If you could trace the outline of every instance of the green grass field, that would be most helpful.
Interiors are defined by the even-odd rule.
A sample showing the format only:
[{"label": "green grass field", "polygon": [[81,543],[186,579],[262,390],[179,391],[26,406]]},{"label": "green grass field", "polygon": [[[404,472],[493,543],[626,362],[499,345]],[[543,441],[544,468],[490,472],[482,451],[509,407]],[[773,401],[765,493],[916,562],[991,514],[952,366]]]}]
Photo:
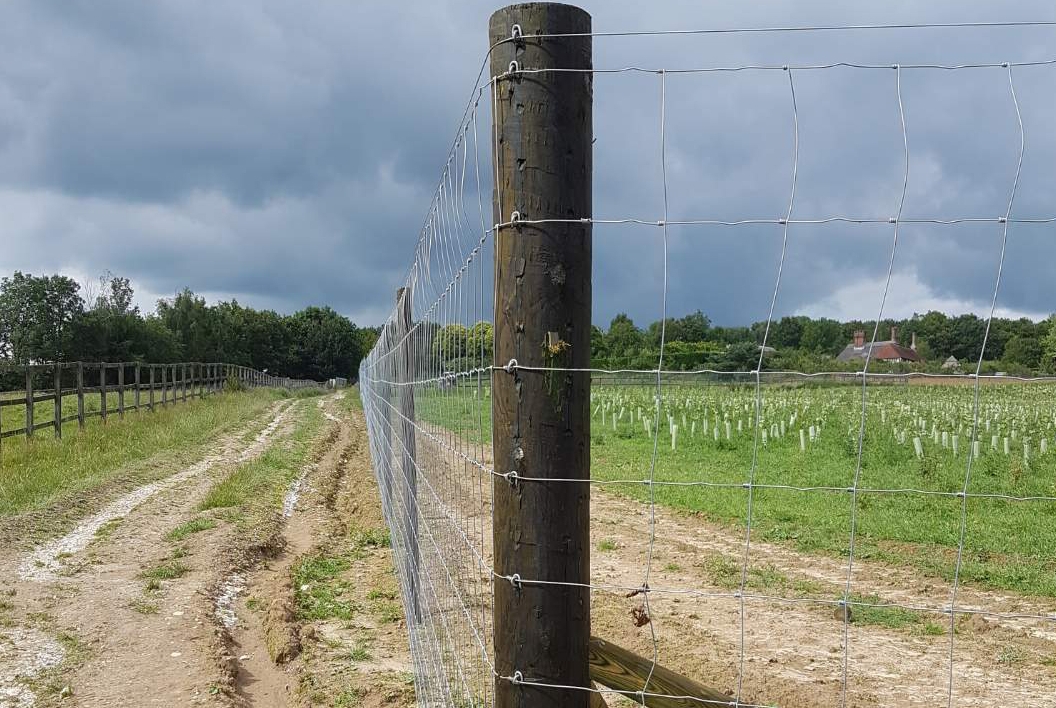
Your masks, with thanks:
[{"label": "green grass field", "polygon": [[[747,482],[752,478],[752,538],[789,545],[801,551],[846,557],[850,538],[853,487],[858,463],[858,437],[862,408],[861,386],[763,386],[760,440],[753,472],[755,390],[750,386],[664,386],[655,468],[651,473],[656,412],[653,387],[595,387],[592,402],[592,475],[607,491],[647,502],[651,475],[656,502],[744,531],[748,508]],[[962,520],[962,492],[972,453],[973,386],[869,385],[864,448],[857,487],[855,557],[914,567],[931,576],[952,579]],[[1056,385],[987,384],[981,389],[979,443],[968,484],[962,580],[984,586],[1056,598]],[[449,428],[466,440],[491,442],[490,398],[468,387],[418,392],[415,409],[419,418]],[[1005,495],[1014,499],[971,496],[980,494]]]},{"label": "green grass field", "polygon": [[104,425],[100,419],[94,417],[80,433],[74,424],[64,431],[64,439],[56,440],[45,430],[30,440],[19,437],[5,439],[0,450],[0,517],[46,508],[61,498],[77,500],[92,489],[127,476],[148,480],[152,474],[145,463],[158,454],[193,456],[223,433],[248,423],[262,414],[269,405],[288,394],[278,390],[258,389],[253,391],[217,395],[151,412],[128,413],[123,420],[113,417]]},{"label": "green grass field", "polygon": [[322,412],[317,406],[300,404],[294,421],[292,433],[279,444],[271,445],[257,458],[243,463],[229,475],[212,487],[200,505],[200,511],[221,508],[248,507],[259,505],[268,509],[281,508],[282,498],[290,484],[298,475],[307,461],[314,439],[325,422]]},{"label": "green grass field", "polygon": [[[9,431],[24,428],[26,423],[26,410],[24,405],[0,407],[0,430]],[[54,421],[54,401],[50,400],[36,402],[33,407],[33,416],[35,425]],[[84,407],[86,422],[94,421],[102,407],[102,395],[98,392],[91,392],[84,395]],[[61,418],[77,415],[77,395],[73,394],[63,394],[61,405]],[[118,418],[117,411],[120,397],[117,392],[107,391],[107,408],[110,418]],[[9,400],[24,400],[24,392],[5,392],[0,394],[0,399]],[[131,409],[135,402],[133,391],[126,391],[124,401],[126,409]],[[77,429],[77,421],[68,421],[62,425],[63,435]],[[167,406],[185,404],[181,397],[175,404],[172,399],[173,394],[171,390],[167,392]],[[155,395],[155,405],[158,410],[162,410],[161,390],[156,390]],[[148,403],[148,392],[141,391],[141,406],[145,409]],[[54,434],[50,428],[36,431],[37,436],[48,436]],[[126,415],[135,411],[126,410]]]}]

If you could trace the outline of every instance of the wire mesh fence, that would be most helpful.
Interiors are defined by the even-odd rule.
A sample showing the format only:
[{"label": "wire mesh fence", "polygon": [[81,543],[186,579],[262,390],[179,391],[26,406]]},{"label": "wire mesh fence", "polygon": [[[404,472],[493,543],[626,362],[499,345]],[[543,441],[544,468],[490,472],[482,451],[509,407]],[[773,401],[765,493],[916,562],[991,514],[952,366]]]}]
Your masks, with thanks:
[{"label": "wire mesh fence", "polygon": [[[465,110],[393,311],[359,373],[371,447],[406,610],[420,705],[509,705],[508,696],[547,695],[561,703],[626,700],[649,705],[1055,705],[1056,609],[1056,378],[986,375],[983,367],[1011,256],[1050,236],[1056,217],[1020,206],[1026,175],[1051,182],[1051,162],[1029,164],[1029,135],[1052,107],[1044,88],[1056,69],[1056,59],[991,60],[988,42],[968,59],[899,62],[898,53],[932,55],[909,44],[882,45],[892,61],[818,61],[763,64],[542,66],[537,49],[559,57],[559,43],[646,39],[660,43],[723,35],[801,36],[949,32],[987,38],[1014,27],[1043,31],[1050,23],[975,23],[610,33],[553,31],[524,22],[493,43]],[[539,292],[508,299],[502,279],[530,277],[535,256],[560,290],[565,287],[562,252],[542,250],[518,261],[502,243],[554,233],[605,240],[610,259],[651,284],[659,324],[656,358],[645,366],[571,364],[572,317],[536,327]],[[624,213],[560,212],[516,173],[560,169],[533,161],[527,116],[553,107],[523,99],[530,85],[557,92],[570,75],[586,80],[598,107],[620,106],[620,95],[648,87],[626,122],[654,121],[635,147],[650,155],[649,167],[612,175],[598,167],[617,164],[629,143],[595,148],[594,201]],[[883,330],[903,268],[945,267],[916,259],[926,243],[938,239],[955,249],[982,242],[990,247],[980,300],[986,326],[968,374],[930,373],[881,353],[886,346],[917,352]],[[777,370],[770,364],[772,328],[793,278],[846,241],[880,272],[848,305],[865,324],[842,371]],[[741,291],[727,292],[764,318],[747,366],[714,368],[672,346],[667,333],[672,292],[693,292],[693,266],[680,259],[714,257],[731,232],[752,244]],[[741,84],[753,84],[731,111],[735,117],[776,110],[776,118],[746,127],[780,126],[757,138],[784,144],[782,177],[761,176],[782,199],[754,197],[743,206],[722,191],[722,160],[692,162],[685,129],[701,95],[712,101]],[[850,211],[856,200],[817,193],[817,100],[824,94],[841,121],[848,75],[864,87],[866,111],[883,110],[884,164],[854,161],[855,175],[882,172],[886,186],[869,194],[873,217]],[[942,125],[913,125],[921,102],[942,99],[915,83],[923,75],[941,77],[927,88],[987,87],[987,118],[1001,162],[975,162],[947,182],[927,170],[939,155],[971,151],[971,146],[944,142]],[[566,631],[580,631],[575,609],[557,617],[541,597],[574,589],[588,593],[590,649],[565,661],[589,670],[589,679],[563,684],[551,664]],[[553,518],[533,515],[537,496],[557,507],[584,493],[590,501],[589,535],[556,548],[534,543]],[[535,604],[540,663],[511,664],[508,637],[530,631],[504,607],[528,599]],[[531,434],[538,397],[552,402],[563,435]],[[550,445],[586,450],[586,470],[548,466]],[[626,648],[637,658],[613,670],[608,644]],[[964,191],[968,199],[930,201],[921,196],[944,188]],[[1032,209],[1045,207],[1035,182],[1024,199]],[[717,193],[707,198],[688,198],[703,180]],[[589,563],[589,576],[575,581],[575,565]],[[573,424],[580,405],[586,409],[585,427]]]}]

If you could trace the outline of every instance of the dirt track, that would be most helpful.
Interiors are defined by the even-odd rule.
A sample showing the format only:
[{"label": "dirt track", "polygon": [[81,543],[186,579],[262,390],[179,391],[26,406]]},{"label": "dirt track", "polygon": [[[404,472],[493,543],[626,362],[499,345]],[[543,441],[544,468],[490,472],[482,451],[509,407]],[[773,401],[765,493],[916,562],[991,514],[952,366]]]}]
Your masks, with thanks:
[{"label": "dirt track", "polygon": [[[316,631],[310,626],[302,627],[291,610],[272,623],[282,631],[295,631],[305,656],[316,657],[310,668],[295,654],[281,667],[270,660],[264,629],[272,615],[249,608],[247,597],[267,606],[274,600],[290,609],[289,569],[302,554],[343,534],[338,499],[348,505],[348,480],[356,480],[355,496],[368,494],[369,464],[361,416],[338,409],[335,396],[322,399],[280,403],[247,428],[226,436],[196,463],[167,470],[159,480],[111,500],[68,533],[25,550],[12,549],[0,555],[0,596],[3,600],[0,629],[0,707],[63,706],[293,706],[309,704],[301,684],[339,658],[318,657]],[[228,522],[222,513],[215,513],[215,526],[175,542],[165,535],[184,522],[203,515],[196,508],[211,486],[245,461],[258,457],[269,445],[281,445],[295,424],[300,409],[318,403],[328,421],[325,435],[316,442],[313,459],[290,490],[284,504],[247,524]],[[144,579],[144,569],[177,564],[183,566],[184,573],[152,584]],[[390,664],[402,671],[408,662],[397,641]],[[369,562],[391,576],[387,553],[381,552]],[[173,464],[160,458],[151,464]]]}]

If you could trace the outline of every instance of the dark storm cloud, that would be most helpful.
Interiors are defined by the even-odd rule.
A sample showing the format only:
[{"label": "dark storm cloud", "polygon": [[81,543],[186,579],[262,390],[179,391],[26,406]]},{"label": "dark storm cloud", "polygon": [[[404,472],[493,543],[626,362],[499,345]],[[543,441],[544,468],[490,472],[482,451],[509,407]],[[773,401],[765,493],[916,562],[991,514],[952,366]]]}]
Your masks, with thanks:
[{"label": "dark storm cloud", "polygon": [[[106,269],[132,277],[144,298],[168,295],[181,288],[285,311],[323,301],[366,323],[382,320],[407,266],[450,143],[486,49],[486,25],[492,2],[359,3],[62,2],[8,2],[0,34],[0,270],[66,271],[88,278]],[[772,219],[785,215],[791,189],[793,117],[788,74],[780,70],[666,76],[665,127],[669,219]],[[1004,215],[1016,167],[1020,132],[1004,69],[977,71],[902,70],[900,77],[911,168],[904,215],[939,218]],[[799,157],[794,218],[894,216],[902,189],[905,156],[893,69],[794,71],[799,122]],[[1055,29],[1024,29],[595,39],[595,66],[695,67],[764,64],[962,62],[1049,59]],[[743,323],[764,318],[773,292],[783,229],[767,226],[672,226],[668,231],[668,311],[677,315],[700,308],[722,323]],[[767,25],[1056,18],[1050,3],[904,2],[871,7],[833,3],[586,3],[598,30]],[[595,81],[595,217],[663,219],[659,74],[600,74]],[[889,225],[792,225],[777,311],[875,317],[893,236]],[[889,302],[902,315],[935,302],[953,309],[986,309],[992,290],[1002,229],[990,225],[904,226],[896,256],[897,291]],[[624,309],[642,322],[660,317],[663,231],[653,226],[597,226],[595,314],[602,323]],[[1049,216],[1054,185],[1054,66],[1015,70],[1027,146],[1014,215]],[[1013,226],[1000,305],[1008,310],[1041,313],[1055,309],[1052,226]]]}]

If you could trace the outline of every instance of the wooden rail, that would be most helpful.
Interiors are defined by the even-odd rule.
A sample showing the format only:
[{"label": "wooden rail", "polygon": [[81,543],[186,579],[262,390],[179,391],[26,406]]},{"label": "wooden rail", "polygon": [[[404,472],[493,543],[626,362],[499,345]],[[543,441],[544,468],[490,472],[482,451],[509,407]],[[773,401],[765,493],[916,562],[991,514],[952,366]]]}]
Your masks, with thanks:
[{"label": "wooden rail", "polygon": [[[153,411],[159,406],[165,407],[221,392],[230,379],[245,388],[270,387],[294,389],[325,386],[319,382],[274,376],[251,368],[232,364],[194,362],[162,364],[111,362],[97,363],[69,362],[41,364],[5,369],[7,373],[16,370],[24,373],[25,386],[22,391],[0,392],[0,440],[15,436],[30,438],[38,431],[52,428],[55,438],[61,438],[64,424],[76,422],[81,429],[91,417],[100,417],[105,424],[112,414],[123,418],[126,412],[146,410]],[[3,408],[24,407],[24,424],[17,428],[3,429]],[[37,422],[38,404],[53,402],[50,419]],[[64,412],[63,403],[66,398],[76,398],[75,412]],[[86,401],[98,395],[99,410],[87,410]],[[51,385],[43,390],[36,386],[43,381]],[[98,381],[97,385],[85,385],[87,381]],[[127,399],[131,392],[131,403]]]},{"label": "wooden rail", "polygon": [[597,637],[590,637],[588,656],[590,679],[594,682],[615,691],[626,692],[627,697],[643,703],[649,708],[705,708],[709,706],[730,706],[734,704],[733,697],[716,690],[709,688],[659,665],[654,666],[652,661]]}]

